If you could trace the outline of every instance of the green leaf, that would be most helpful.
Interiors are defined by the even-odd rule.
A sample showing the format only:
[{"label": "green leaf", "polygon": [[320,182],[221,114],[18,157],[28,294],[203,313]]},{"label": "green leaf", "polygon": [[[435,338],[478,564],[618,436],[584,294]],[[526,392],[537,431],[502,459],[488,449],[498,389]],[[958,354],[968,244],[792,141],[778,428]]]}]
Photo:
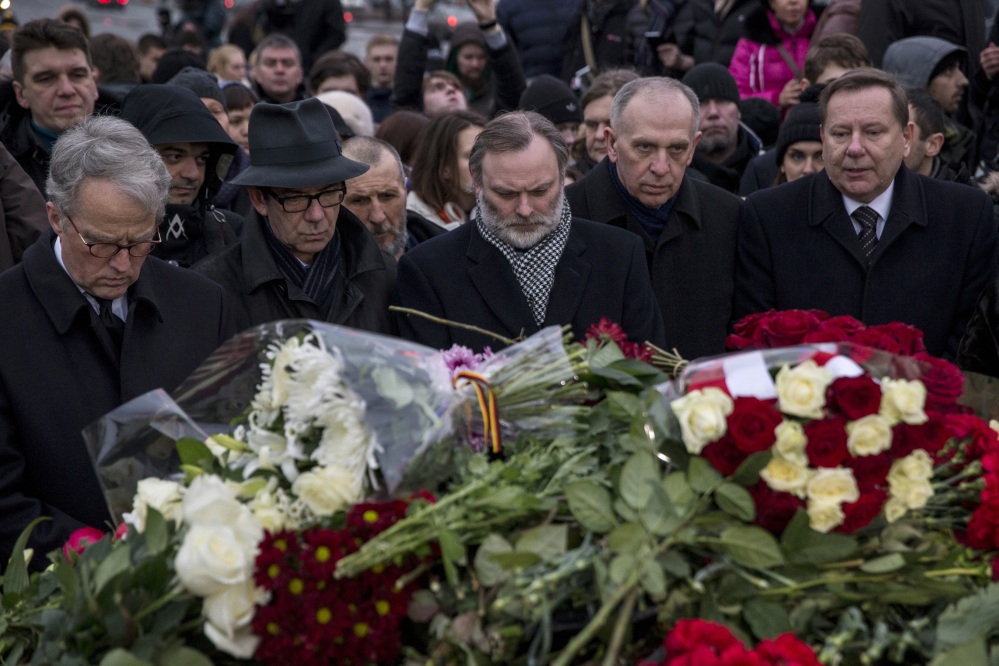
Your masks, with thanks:
[{"label": "green leaf", "polygon": [[491,556],[494,562],[500,565],[504,570],[521,570],[543,561],[541,557],[536,554],[528,552],[511,552],[509,553],[495,553]]},{"label": "green leaf", "polygon": [[639,399],[636,395],[619,391],[608,391],[606,394],[606,402],[611,415],[616,419],[623,421],[629,421],[635,414],[639,412],[641,407]]},{"label": "green leaf", "polygon": [[713,468],[709,462],[704,458],[697,456],[691,458],[687,473],[689,485],[694,492],[701,493],[705,493],[716,483],[722,478],[719,472]]},{"label": "green leaf", "polygon": [[541,525],[525,531],[516,541],[515,549],[519,552],[527,552],[535,554],[544,559],[553,559],[564,554],[567,550],[568,534],[568,527],[565,523],[557,525]]},{"label": "green leaf", "polygon": [[938,655],[930,662],[930,666],[967,666],[971,664],[985,664],[989,663],[986,641],[984,636],[977,636],[967,642],[953,648],[944,653]]},{"label": "green leaf", "polygon": [[667,475],[662,484],[673,506],[684,508],[688,507],[696,501],[696,496],[687,481],[687,476],[682,472],[677,471]]},{"label": "green leaf", "polygon": [[691,576],[691,569],[689,563],[677,551],[669,550],[658,558],[660,564],[664,571],[675,578],[686,579]]},{"label": "green leaf", "polygon": [[641,547],[646,543],[648,535],[645,529],[634,523],[625,523],[615,528],[608,536],[608,545],[612,551],[616,553],[637,555]]},{"label": "green leaf", "polygon": [[477,550],[474,560],[474,568],[478,579],[485,587],[491,587],[504,581],[509,575],[506,569],[495,560],[494,556],[513,552],[513,547],[508,541],[498,534],[493,533],[486,536]]},{"label": "green leaf", "polygon": [[728,514],[740,520],[750,522],[754,520],[756,512],[755,502],[749,492],[743,486],[732,483],[723,483],[715,492],[715,499],[719,507]]},{"label": "green leaf", "polygon": [[627,522],[634,522],[636,523],[640,521],[639,513],[633,509],[619,497],[613,500],[613,508],[617,516],[621,519]]},{"label": "green leaf", "polygon": [[94,575],[94,588],[96,593],[100,594],[105,585],[115,578],[119,574],[130,569],[131,564],[130,557],[130,551],[127,544],[120,542],[117,548],[113,548],[108,556],[99,563]]},{"label": "green leaf", "polygon": [[747,601],[743,608],[743,616],[755,636],[761,639],[774,638],[781,634],[792,631],[791,625],[787,612],[784,607],[780,604],[755,598]]},{"label": "green leaf", "polygon": [[197,467],[202,467],[211,464],[213,459],[213,455],[207,445],[203,441],[188,437],[180,438],[176,443],[176,448],[182,464]]},{"label": "green leaf", "polygon": [[720,542],[723,549],[738,563],[748,567],[763,568],[783,564],[784,560],[780,547],[772,534],[760,528],[752,526],[732,526],[723,530],[720,536]]},{"label": "green leaf", "polygon": [[622,468],[618,483],[620,496],[634,509],[640,510],[646,507],[653,492],[654,486],[660,484],[661,478],[658,462],[650,453],[638,452],[631,456]]},{"label": "green leaf", "polygon": [[465,549],[458,536],[454,531],[439,527],[438,530],[438,539],[441,549],[442,559],[449,584],[454,585],[458,584],[458,574],[456,564],[465,562]]},{"label": "green leaf", "polygon": [[765,468],[772,458],[772,454],[769,450],[752,454],[744,460],[730,477],[731,481],[742,486],[748,486],[752,485],[758,481],[760,472]]},{"label": "green leaf", "polygon": [[598,347],[594,344],[589,354],[588,365],[591,371],[597,369],[605,367],[615,362],[626,359],[618,346],[614,342]]},{"label": "green leaf", "polygon": [[30,583],[24,553],[28,539],[33,529],[41,522],[52,518],[42,516],[31,521],[22,531],[15,543],[10,560],[3,575],[3,595],[21,595]]},{"label": "green leaf", "polygon": [[643,383],[628,372],[610,366],[599,368],[595,368],[591,366],[590,371],[596,377],[608,380],[611,383],[626,388],[633,388],[640,389],[644,387]]},{"label": "green leaf", "polygon": [[402,408],[413,402],[414,394],[413,387],[399,376],[393,368],[386,366],[378,366],[372,372],[372,377],[379,395],[392,401],[396,408]]},{"label": "green leaf", "polygon": [[606,533],[612,530],[617,523],[612,507],[612,501],[610,493],[603,487],[593,482],[584,480],[570,483],[565,488],[565,493],[569,508],[574,517],[586,528],[597,533]]},{"label": "green leaf", "polygon": [[781,535],[781,544],[788,561],[793,564],[816,565],[827,564],[848,559],[857,551],[857,544],[854,538],[847,535],[832,533],[824,534],[811,529],[807,512],[800,510],[795,515]]},{"label": "green leaf", "polygon": [[[942,649],[948,650],[965,644],[977,637],[986,635],[999,625],[999,584],[990,584],[986,588],[964,598],[947,607],[940,615],[936,627],[936,643]],[[969,663],[984,663],[982,662],[965,662]]]},{"label": "green leaf", "polygon": [[100,666],[154,666],[152,663],[138,658],[128,651],[122,648],[116,648],[105,655],[99,662]]},{"label": "green leaf", "polygon": [[625,583],[635,570],[637,563],[636,559],[633,555],[621,554],[614,557],[611,561],[609,569],[609,576],[611,581],[619,585]]},{"label": "green leaf", "polygon": [[169,534],[165,519],[156,509],[148,506],[145,529],[143,535],[149,555],[157,555],[165,551],[169,543]]},{"label": "green leaf", "polygon": [[667,589],[665,576],[663,570],[655,560],[651,559],[645,559],[641,562],[639,581],[642,587],[650,596],[654,601],[662,601],[666,596]]},{"label": "green leaf", "polygon": [[166,650],[156,659],[156,666],[212,666],[212,661],[204,654],[194,649],[184,646],[180,646]]},{"label": "green leaf", "polygon": [[876,574],[889,573],[903,568],[906,564],[905,558],[899,553],[893,553],[865,561],[859,568],[866,573]]},{"label": "green leaf", "polygon": [[680,519],[661,481],[652,485],[653,492],[645,509],[639,512],[640,522],[648,531],[659,536],[666,536],[675,531],[680,523]]}]

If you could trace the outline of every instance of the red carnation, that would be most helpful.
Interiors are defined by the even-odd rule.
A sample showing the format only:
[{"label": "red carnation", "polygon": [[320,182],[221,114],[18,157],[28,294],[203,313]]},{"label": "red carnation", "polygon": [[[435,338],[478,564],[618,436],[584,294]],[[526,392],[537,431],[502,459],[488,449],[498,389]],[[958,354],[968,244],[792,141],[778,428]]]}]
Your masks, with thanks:
[{"label": "red carnation", "polygon": [[628,340],[626,333],[621,326],[605,317],[603,317],[596,323],[590,325],[584,337],[585,340],[594,340],[601,341],[605,339],[612,341],[619,346]]},{"label": "red carnation", "polygon": [[848,420],[853,421],[872,414],[876,414],[879,410],[882,394],[880,386],[868,375],[864,375],[857,377],[842,377],[835,380],[830,386],[827,392],[827,404],[831,409],[840,413]]},{"label": "red carnation", "polygon": [[772,664],[786,666],[821,666],[812,648],[803,642],[791,633],[785,633],[772,640],[764,640],[755,648],[758,654]]},{"label": "red carnation", "polygon": [[954,437],[960,440],[969,439],[970,441],[967,447],[969,457],[973,459],[979,458],[988,452],[995,450],[999,447],[999,433],[991,429],[985,421],[975,415],[957,414],[948,414],[945,418],[946,427]]},{"label": "red carnation", "polygon": [[683,654],[690,651],[699,646],[706,646],[718,651],[722,651],[728,647],[741,644],[731,631],[723,625],[698,619],[683,619],[678,621],[674,627],[665,637],[664,646],[670,656]]},{"label": "red carnation", "polygon": [[776,439],[775,428],[782,422],[783,417],[769,402],[753,397],[737,397],[734,401],[734,409],[727,419],[727,429],[732,438],[734,444],[745,453],[750,454],[767,450],[773,445]]},{"label": "red carnation", "polygon": [[719,440],[705,446],[700,455],[709,461],[714,468],[724,476],[731,476],[746,459],[749,455],[736,445],[729,433]]},{"label": "red carnation", "polygon": [[848,458],[846,423],[842,417],[829,417],[824,419],[812,421],[804,425],[804,431],[808,441],[805,450],[811,466],[833,468],[840,466]]}]

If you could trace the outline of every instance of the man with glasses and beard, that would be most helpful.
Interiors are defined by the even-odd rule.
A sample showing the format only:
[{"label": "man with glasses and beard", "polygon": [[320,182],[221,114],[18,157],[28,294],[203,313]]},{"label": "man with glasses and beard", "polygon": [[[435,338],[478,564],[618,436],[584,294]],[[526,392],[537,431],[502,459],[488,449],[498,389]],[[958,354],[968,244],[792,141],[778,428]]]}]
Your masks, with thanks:
[{"label": "man with glasses and beard", "polygon": [[[404,253],[399,265],[398,305],[451,321],[473,326],[509,339],[531,334],[546,326],[570,324],[577,339],[602,318],[619,323],[632,341],[664,344],[664,326],[652,290],[642,243],[636,235],[622,229],[573,217],[563,191],[568,148],[562,135],[551,122],[534,112],[513,112],[490,121],[475,140],[469,163],[477,204],[473,221]],[[400,314],[397,320],[401,336],[440,349],[459,343],[478,351],[488,346],[495,350],[503,346],[502,340],[481,332],[434,322],[416,315]]]},{"label": "man with glasses and beard", "polygon": [[341,205],[348,188],[344,182],[368,171],[368,166],[343,156],[331,115],[320,99],[312,98],[283,105],[260,103],[253,108],[249,123],[250,166],[229,182],[246,186],[253,209],[237,242],[199,262],[194,268],[224,286],[233,320],[241,328],[286,318],[312,319],[382,333],[390,332],[389,301],[395,281],[395,263],[383,254],[358,217]]},{"label": "man with glasses and beard", "polygon": [[222,290],[209,280],[148,255],[161,240],[157,227],[164,213],[170,177],[160,156],[128,121],[100,115],[62,133],[53,150],[47,182],[49,229],[25,253],[21,263],[0,275],[0,296],[11,314],[0,325],[0,560],[6,562],[21,531],[38,516],[50,517],[36,526],[27,545],[35,550],[32,569],[48,566],[44,554],[62,545],[74,530],[87,526],[104,530],[112,520],[80,430],[121,404],[154,389],[174,390],[232,331],[225,323]]}]

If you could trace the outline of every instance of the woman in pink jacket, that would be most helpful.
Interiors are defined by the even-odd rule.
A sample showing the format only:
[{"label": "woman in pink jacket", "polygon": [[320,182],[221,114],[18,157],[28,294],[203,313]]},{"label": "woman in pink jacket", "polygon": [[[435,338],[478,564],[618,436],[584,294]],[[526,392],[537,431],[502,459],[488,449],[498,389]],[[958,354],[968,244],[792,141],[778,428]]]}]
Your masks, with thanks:
[{"label": "woman in pink jacket", "polygon": [[761,0],[761,7],[747,16],[745,23],[745,36],[738,41],[729,68],[738,85],[741,97],[762,97],[780,108],[782,115],[797,102],[801,91],[809,85],[802,73],[811,35],[816,25],[816,19],[806,0]]}]

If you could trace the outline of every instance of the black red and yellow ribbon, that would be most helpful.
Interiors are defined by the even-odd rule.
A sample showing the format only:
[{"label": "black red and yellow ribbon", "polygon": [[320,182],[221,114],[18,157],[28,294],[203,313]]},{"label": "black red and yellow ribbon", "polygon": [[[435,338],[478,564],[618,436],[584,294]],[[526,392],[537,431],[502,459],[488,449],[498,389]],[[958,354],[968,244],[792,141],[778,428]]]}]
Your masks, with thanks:
[{"label": "black red and yellow ribbon", "polygon": [[469,383],[475,391],[483,421],[483,427],[486,444],[493,456],[500,456],[502,452],[502,445],[496,397],[486,377],[474,372],[465,370],[455,373],[453,380],[453,385],[456,389],[460,383]]}]

